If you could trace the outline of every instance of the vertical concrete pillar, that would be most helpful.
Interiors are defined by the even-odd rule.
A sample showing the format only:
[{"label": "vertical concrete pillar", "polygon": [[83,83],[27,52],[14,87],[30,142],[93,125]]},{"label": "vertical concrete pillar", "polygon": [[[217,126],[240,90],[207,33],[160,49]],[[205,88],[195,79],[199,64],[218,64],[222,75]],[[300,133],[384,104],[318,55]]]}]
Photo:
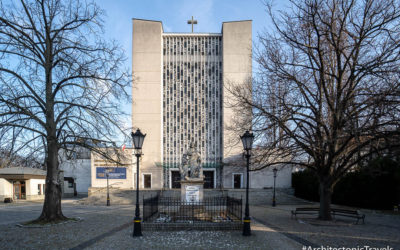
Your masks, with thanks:
[{"label": "vertical concrete pillar", "polygon": [[162,187],[162,166],[160,166],[161,161],[162,143],[162,73],[162,23],[157,21],[150,21],[137,19],[133,19],[132,68],[133,75],[132,96],[132,125],[134,129],[139,128],[143,133],[147,134],[143,146],[143,155],[141,159],[139,181],[141,187],[142,179],[142,173],[150,172],[157,173],[152,175],[153,188],[158,189]]},{"label": "vertical concrete pillar", "polygon": [[223,36],[223,82],[224,86],[223,99],[223,140],[224,160],[234,155],[241,154],[243,148],[239,136],[243,134],[245,129],[244,127],[242,132],[239,127],[237,131],[232,130],[235,123],[235,119],[239,119],[235,115],[235,110],[229,107],[229,101],[233,98],[230,93],[225,90],[225,87],[231,84],[244,84],[250,80],[252,75],[252,20],[244,21],[224,22],[222,30]]}]

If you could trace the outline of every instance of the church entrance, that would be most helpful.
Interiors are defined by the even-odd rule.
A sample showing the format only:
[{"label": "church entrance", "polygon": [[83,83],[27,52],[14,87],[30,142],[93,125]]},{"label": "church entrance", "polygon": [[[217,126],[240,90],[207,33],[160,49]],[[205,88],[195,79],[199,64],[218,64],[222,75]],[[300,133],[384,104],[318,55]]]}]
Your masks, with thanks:
[{"label": "church entrance", "polygon": [[181,188],[180,177],[181,179],[179,171],[171,171],[171,188],[177,188],[177,189]]},{"label": "church entrance", "polygon": [[205,188],[209,189],[214,188],[214,171],[212,170],[203,170],[204,180],[204,188]]}]

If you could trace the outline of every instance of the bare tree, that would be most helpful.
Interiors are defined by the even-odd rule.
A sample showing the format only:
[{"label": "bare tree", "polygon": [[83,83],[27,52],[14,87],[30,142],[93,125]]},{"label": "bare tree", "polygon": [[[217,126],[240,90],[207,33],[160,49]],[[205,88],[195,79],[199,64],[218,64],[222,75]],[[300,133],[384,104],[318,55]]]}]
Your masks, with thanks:
[{"label": "bare tree", "polygon": [[382,140],[399,132],[399,113],[400,27],[400,8],[398,1],[390,0],[375,1],[371,0],[310,0],[296,1],[292,0],[290,9],[275,16],[271,6],[267,3],[268,11],[274,25],[274,31],[260,34],[260,45],[257,52],[256,59],[260,66],[260,74],[249,88],[253,89],[252,95],[242,88],[235,86],[229,89],[236,97],[236,105],[252,107],[254,116],[253,129],[259,135],[258,143],[262,146],[263,154],[258,156],[259,166],[266,167],[277,164],[292,164],[313,170],[317,174],[320,184],[320,204],[319,219],[330,220],[331,195],[334,186],[343,175],[374,151],[384,150]]},{"label": "bare tree", "polygon": [[47,169],[45,199],[42,212],[38,220],[45,221],[52,221],[65,219],[61,209],[61,184],[59,177],[59,164],[58,153],[61,148],[69,149],[74,145],[93,148],[93,138],[99,139],[112,145],[112,139],[121,124],[121,107],[118,101],[128,97],[124,88],[129,85],[129,75],[127,70],[122,68],[125,58],[118,44],[112,41],[104,41],[101,36],[104,32],[102,25],[103,11],[92,2],[80,1],[42,0],[22,0],[18,2],[12,1],[0,1],[0,139],[7,147],[26,155],[35,152],[43,158]]},{"label": "bare tree", "polygon": [[35,158],[30,156],[26,157],[23,157],[5,149],[0,148],[0,168],[20,167],[33,168],[37,168],[42,169],[43,167],[43,163],[42,163]]}]

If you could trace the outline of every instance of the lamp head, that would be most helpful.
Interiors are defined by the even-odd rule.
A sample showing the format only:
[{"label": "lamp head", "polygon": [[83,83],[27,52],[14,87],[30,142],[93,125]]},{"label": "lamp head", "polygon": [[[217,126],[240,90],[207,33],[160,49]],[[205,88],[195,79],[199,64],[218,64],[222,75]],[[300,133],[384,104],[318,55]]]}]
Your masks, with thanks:
[{"label": "lamp head", "polygon": [[275,168],[273,169],[274,177],[278,176],[277,175],[277,170],[278,172],[277,168]]},{"label": "lamp head", "polygon": [[146,134],[142,134],[140,130],[141,129],[136,129],[138,130],[134,133],[132,132],[131,134],[134,145],[134,149],[139,150],[143,149],[142,148],[142,147]]},{"label": "lamp head", "polygon": [[242,141],[244,150],[248,151],[252,149],[252,143],[253,145],[254,136],[252,132],[251,134],[248,130],[240,137]]}]

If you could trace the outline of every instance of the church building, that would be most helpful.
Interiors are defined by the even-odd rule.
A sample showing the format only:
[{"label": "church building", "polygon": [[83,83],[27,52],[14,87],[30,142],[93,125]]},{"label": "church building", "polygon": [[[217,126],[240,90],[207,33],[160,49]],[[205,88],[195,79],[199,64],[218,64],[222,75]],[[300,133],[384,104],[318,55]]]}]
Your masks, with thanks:
[{"label": "church building", "polygon": [[[231,83],[244,85],[252,76],[252,21],[243,21],[223,22],[220,33],[164,33],[162,22],[149,20],[133,19],[132,42],[132,71],[133,75],[132,96],[132,130],[140,129],[142,133],[146,134],[140,159],[139,189],[157,190],[181,188],[179,168],[182,164],[183,156],[192,144],[199,155],[204,177],[204,188],[243,189],[246,185],[246,165],[243,155],[243,147],[239,137],[249,128],[232,128],[236,121],[243,118],[251,120],[246,114],[239,114],[228,104],[232,97],[226,88]],[[75,157],[62,157],[61,167],[64,172],[64,179],[68,186],[64,189],[70,193],[95,192],[107,186],[106,176],[109,172],[109,184],[113,189],[136,189],[136,160],[132,148],[120,149],[121,155],[125,155],[123,163],[119,165],[108,161],[94,152],[78,151]],[[250,172],[250,188],[263,189],[272,187],[274,182],[272,169],[264,169],[259,171]],[[291,167],[280,168],[276,185],[280,188],[289,188],[291,184]],[[197,22],[193,19],[189,21],[192,25]]]},{"label": "church building", "polygon": [[[149,20],[133,19],[132,69],[133,73],[133,82],[132,95],[133,99],[132,116],[132,126],[139,129],[146,134],[141,162],[141,171],[150,174],[152,188],[179,188],[180,182],[179,167],[182,162],[182,156],[192,142],[200,154],[205,178],[205,188],[214,188],[232,184],[223,182],[223,171],[225,160],[242,153],[242,146],[238,134],[231,135],[228,129],[234,118],[234,111],[225,103],[230,97],[228,93],[224,91],[224,86],[231,82],[238,84],[243,83],[252,77],[252,21],[243,21],[223,22],[220,33],[170,33],[164,32],[162,22]],[[197,22],[192,19],[187,23],[193,24]]]}]

